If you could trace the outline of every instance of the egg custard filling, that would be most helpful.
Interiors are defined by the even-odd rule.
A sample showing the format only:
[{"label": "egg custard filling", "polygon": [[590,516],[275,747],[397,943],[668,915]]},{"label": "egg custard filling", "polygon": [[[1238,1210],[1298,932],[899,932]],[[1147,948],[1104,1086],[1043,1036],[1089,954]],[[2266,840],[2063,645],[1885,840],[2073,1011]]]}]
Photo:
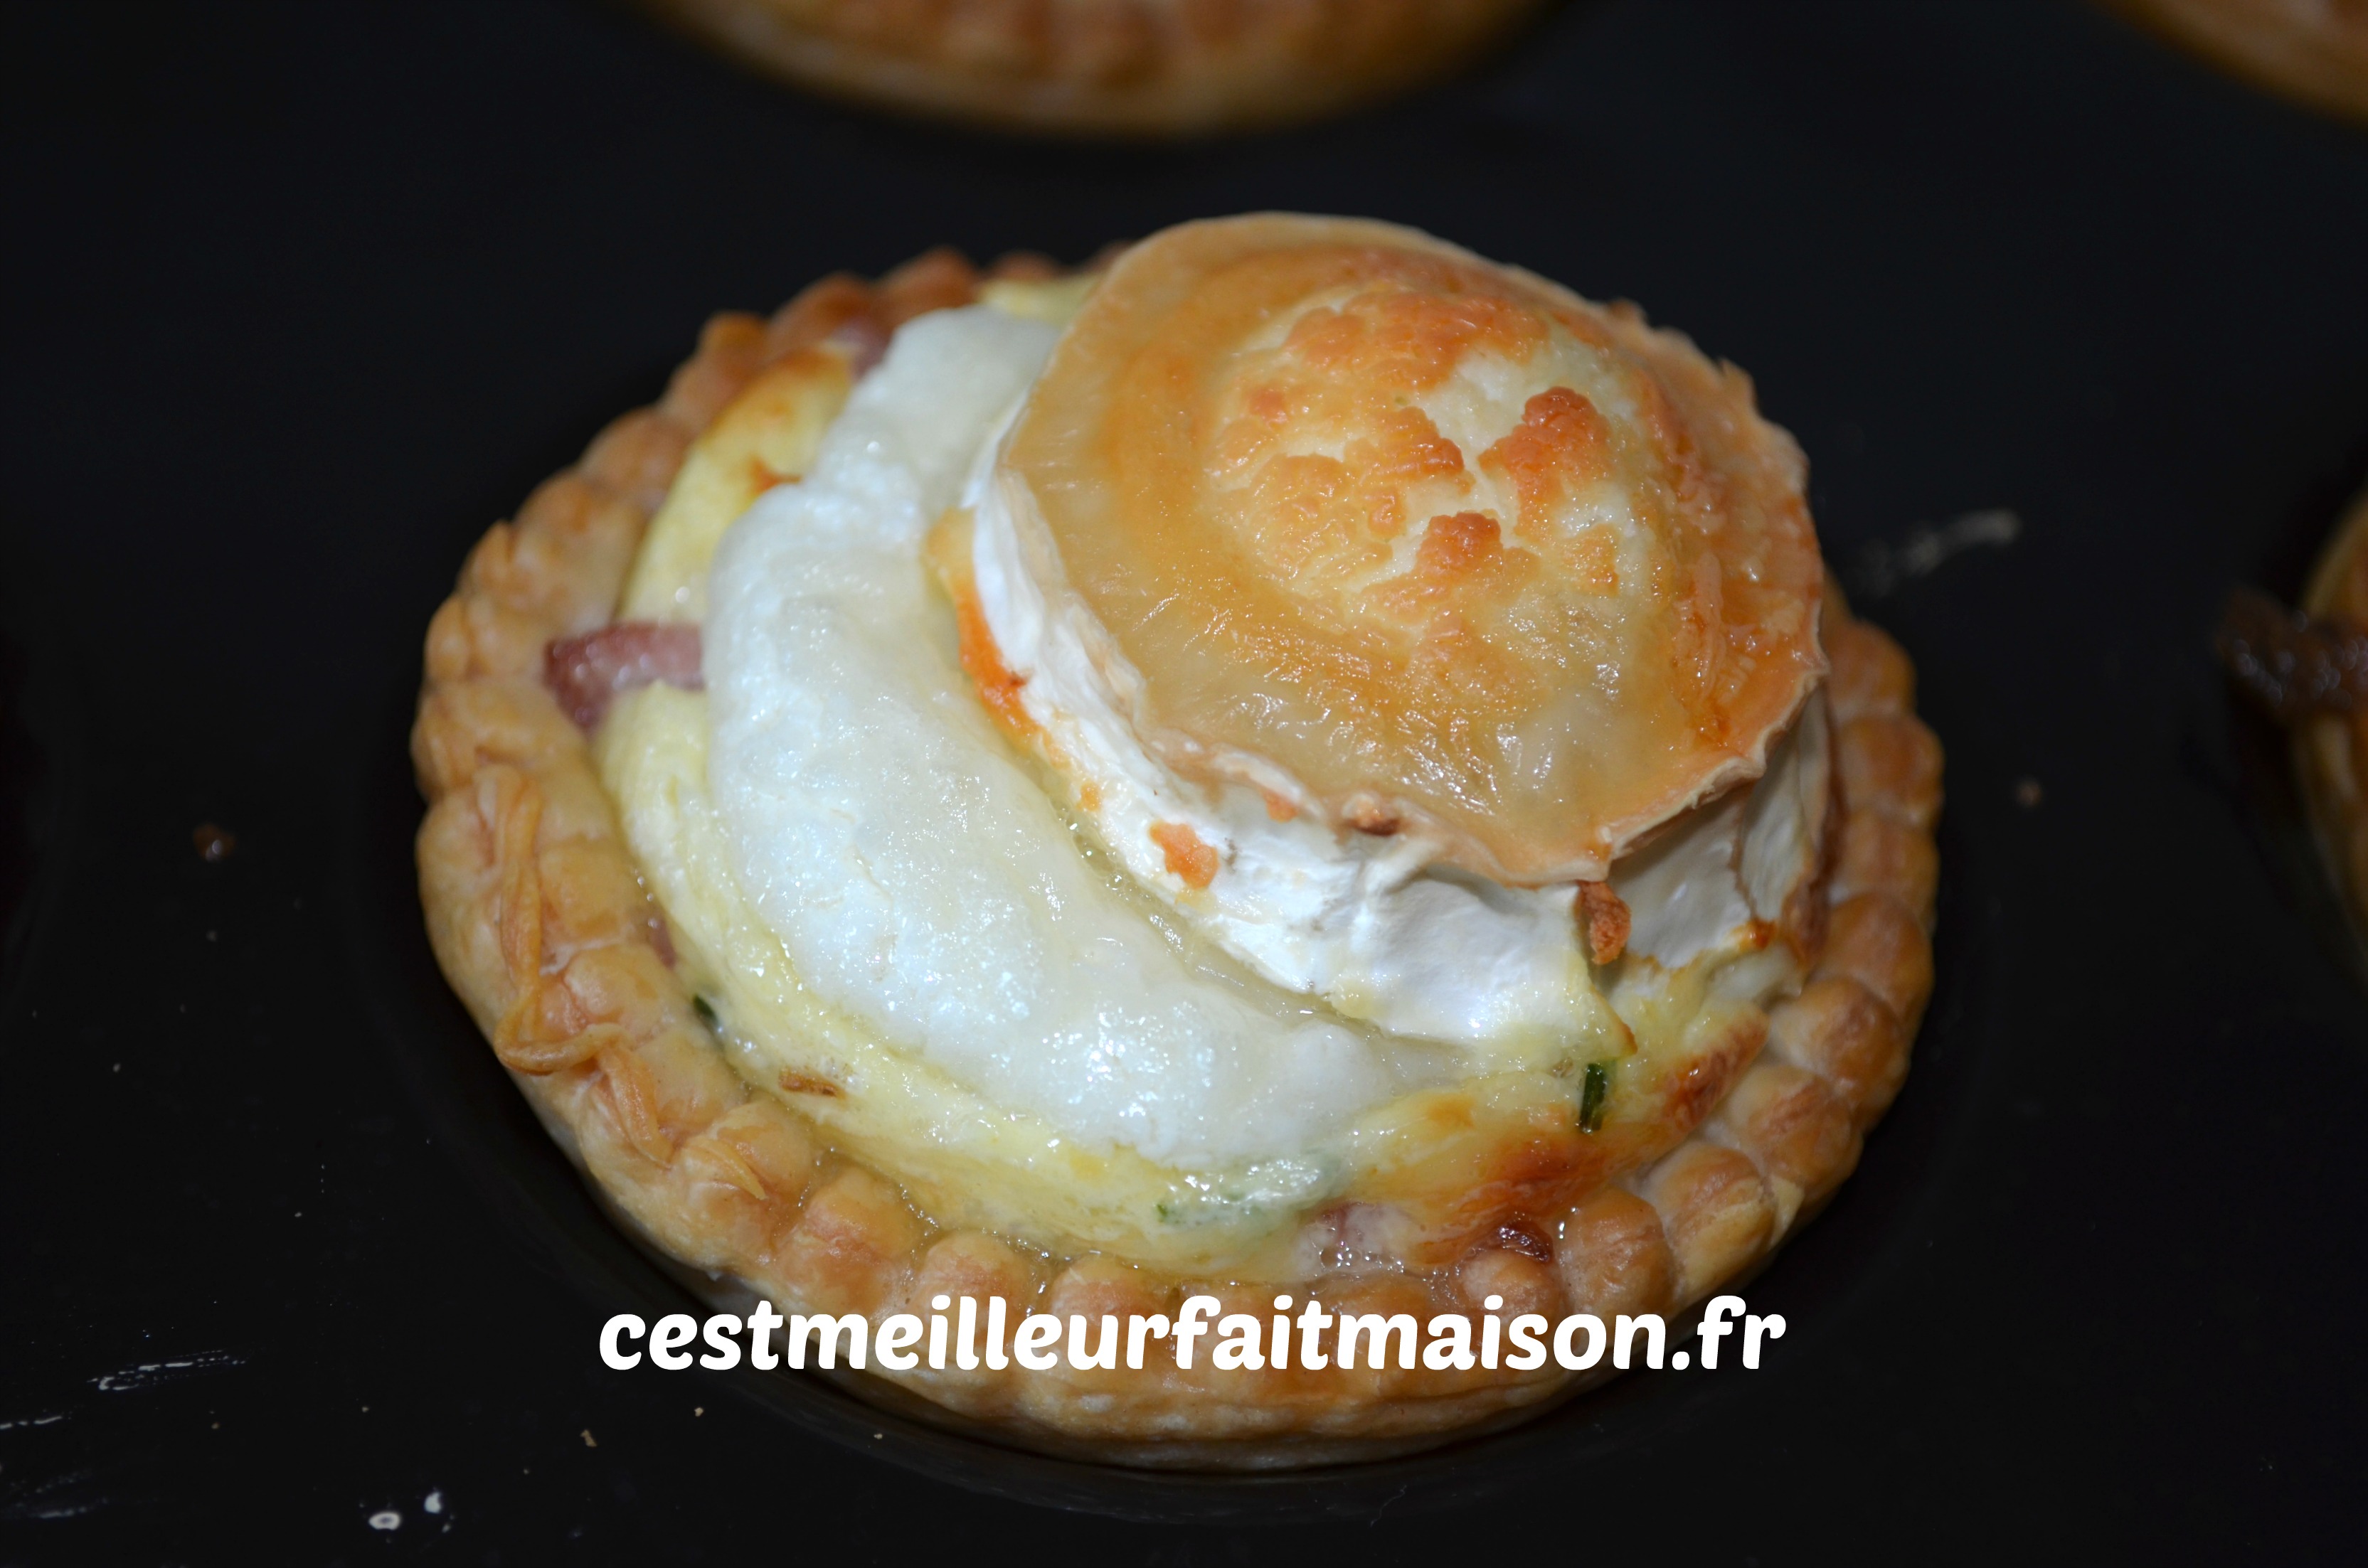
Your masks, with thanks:
[{"label": "egg custard filling", "polygon": [[1412,232],[1376,223],[1266,216],[1167,230],[1090,280],[992,284],[980,303],[911,320],[869,373],[768,403],[759,386],[694,450],[643,542],[619,618],[701,625],[703,691],[655,685],[620,697],[597,733],[598,766],[703,1011],[744,1076],[789,1098],[840,1148],[893,1176],[939,1224],[976,1226],[1059,1253],[1089,1248],[1172,1271],[1299,1278],[1318,1251],[1428,1265],[1464,1245],[1465,1197],[1532,1128],[1601,1130],[1605,1174],[1652,1156],[1652,1130],[1619,1132],[1621,1105],[1664,1104],[1732,1022],[1799,988],[1814,951],[1834,784],[1817,626],[1822,577],[1792,444],[1750,413],[1748,388],[1671,335]]}]

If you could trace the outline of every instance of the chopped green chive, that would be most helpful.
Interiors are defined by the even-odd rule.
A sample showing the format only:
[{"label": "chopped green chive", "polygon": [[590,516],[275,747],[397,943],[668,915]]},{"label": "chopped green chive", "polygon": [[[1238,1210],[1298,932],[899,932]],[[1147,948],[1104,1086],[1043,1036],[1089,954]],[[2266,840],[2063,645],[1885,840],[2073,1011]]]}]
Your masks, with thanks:
[{"label": "chopped green chive", "polygon": [[1591,1134],[1599,1130],[1609,1092],[1610,1068],[1605,1062],[1590,1062],[1586,1069],[1579,1114],[1579,1126],[1582,1131]]}]

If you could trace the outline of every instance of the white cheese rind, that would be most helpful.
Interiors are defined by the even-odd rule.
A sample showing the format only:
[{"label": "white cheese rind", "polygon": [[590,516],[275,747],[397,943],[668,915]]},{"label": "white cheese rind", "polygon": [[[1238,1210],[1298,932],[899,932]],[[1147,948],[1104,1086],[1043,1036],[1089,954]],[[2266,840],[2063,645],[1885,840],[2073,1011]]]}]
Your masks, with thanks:
[{"label": "white cheese rind", "polygon": [[[981,609],[1004,665],[1021,679],[1020,702],[1057,751],[1084,812],[1132,877],[1269,980],[1399,1034],[1452,1044],[1499,1063],[1539,1064],[1602,1027],[1602,1010],[1573,914],[1575,884],[1510,889],[1439,868],[1441,846],[1411,833],[1387,837],[1336,832],[1307,816],[1276,822],[1258,790],[1184,780],[1143,745],[1132,718],[1140,678],[1064,579],[1024,486],[996,470],[992,445],[975,464],[962,499],[973,515],[973,564]],[[1782,778],[1732,791],[1637,857],[1651,871],[1615,868],[1614,881],[1637,918],[1631,946],[1673,970],[1711,950],[1752,945],[1755,914],[1770,921],[1818,861],[1826,786],[1822,710],[1794,727],[1816,730],[1815,778],[1803,774],[1801,746],[1787,739],[1770,763]],[[1205,888],[1193,889],[1169,864],[1154,828],[1180,823],[1218,854],[1218,871]],[[1288,800],[1292,781],[1276,778],[1273,794]],[[1747,810],[1755,854],[1743,854]]]},{"label": "white cheese rind", "polygon": [[[974,517],[973,566],[982,612],[1005,665],[1022,679],[1021,704],[1060,753],[1074,780],[1090,782],[1085,811],[1127,872],[1278,986],[1324,998],[1343,1013],[1395,1032],[1501,1057],[1547,1060],[1601,1021],[1572,915],[1573,886],[1517,890],[1426,874],[1440,848],[1417,835],[1339,835],[1309,816],[1275,821],[1258,791],[1240,786],[1212,788],[1181,779],[1139,743],[1122,695],[1137,679],[1078,599],[1058,588],[1058,571],[1024,535],[1025,492],[994,472],[992,449],[983,454],[963,496]],[[1194,891],[1172,869],[1152,829],[1179,824],[1218,852],[1221,869],[1207,888]]]},{"label": "white cheese rind", "polygon": [[1711,953],[1751,947],[1757,926],[1776,924],[1794,889],[1814,872],[1822,856],[1830,774],[1826,699],[1822,691],[1813,695],[1793,730],[1770,752],[1768,771],[1749,790],[1733,793],[1698,811],[1657,841],[1616,865],[1611,885],[1632,910],[1628,951],[1673,972]]}]

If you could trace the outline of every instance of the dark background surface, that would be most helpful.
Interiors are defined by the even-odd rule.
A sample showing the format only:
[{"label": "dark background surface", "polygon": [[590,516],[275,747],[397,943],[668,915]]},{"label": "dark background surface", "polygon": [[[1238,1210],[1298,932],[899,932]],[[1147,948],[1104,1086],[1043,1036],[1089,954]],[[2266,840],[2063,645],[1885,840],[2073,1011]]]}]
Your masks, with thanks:
[{"label": "dark background surface", "polygon": [[[2233,86],[2071,0],[1580,0],[1476,77],[1333,127],[1186,151],[1062,148],[893,123],[803,100],[583,0],[8,9],[0,45],[0,1562],[966,1561],[993,1551],[1162,1563],[1531,1555],[1735,1562],[2350,1557],[2368,1488],[2368,1370],[2358,1326],[2368,1233],[2368,1011],[2279,802],[2273,749],[2229,709],[2206,646],[2217,597],[2239,576],[2288,591],[2368,460],[2368,138]],[[1762,1372],[1642,1377],[1511,1438],[1369,1473],[1251,1487],[1110,1480],[932,1437],[800,1385],[600,1369],[597,1324],[671,1288],[607,1230],[438,982],[419,935],[405,842],[419,812],[402,754],[422,631],[472,540],[616,413],[653,396],[713,308],[767,309],[824,270],[880,270],[934,243],[1078,256],[1180,218],[1265,206],[1387,216],[1651,311],[1755,373],[1766,409],[1802,437],[1830,560],[1975,507],[2014,507],[2024,535],[1861,603],[1912,652],[1950,761],[1939,992],[1907,1091],[1839,1199],[1750,1291],[1793,1324]],[[238,835],[221,865],[192,852],[200,821]]]}]

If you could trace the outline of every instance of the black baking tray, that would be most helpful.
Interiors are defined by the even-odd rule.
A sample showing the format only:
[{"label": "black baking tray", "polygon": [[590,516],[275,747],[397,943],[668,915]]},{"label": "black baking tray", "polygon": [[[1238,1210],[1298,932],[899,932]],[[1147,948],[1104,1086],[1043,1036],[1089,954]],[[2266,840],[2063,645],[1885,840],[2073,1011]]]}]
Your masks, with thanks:
[{"label": "black baking tray", "polygon": [[[742,73],[621,9],[575,0],[417,0],[406,5],[12,8],[0,66],[0,1562],[910,1561],[997,1553],[1169,1563],[1553,1555],[1576,1562],[2298,1561],[2354,1555],[2368,1469],[2368,1371],[2353,1314],[2368,1275],[2368,988],[2294,809],[2277,740],[2226,695],[2207,634],[2232,581],[2289,592],[2368,466],[2368,133],[2258,97],[2076,0],[1577,0],[1467,78],[1331,126],[1185,148],[1077,147],[909,124],[814,103]],[[602,1319],[688,1299],[609,1223],[494,1064],[426,952],[408,851],[420,810],[404,750],[423,628],[470,543],[614,414],[652,398],[712,309],[766,309],[826,270],[877,271],[935,244],[1077,257],[1178,219],[1268,206],[1402,220],[1650,312],[1744,366],[1810,455],[1822,540],[1861,608],[1907,645],[1949,759],[1936,994],[1907,1088],[1839,1199],[1749,1290],[1793,1325],[1759,1373],[1638,1375],[1510,1433],[1389,1464],[1262,1480],[1145,1476],[1032,1457],[883,1415],[812,1381],[607,1372],[592,1349]],[[1903,575],[1918,531],[2001,508],[2018,532]],[[196,852],[202,824],[235,835],[226,859]]]}]

